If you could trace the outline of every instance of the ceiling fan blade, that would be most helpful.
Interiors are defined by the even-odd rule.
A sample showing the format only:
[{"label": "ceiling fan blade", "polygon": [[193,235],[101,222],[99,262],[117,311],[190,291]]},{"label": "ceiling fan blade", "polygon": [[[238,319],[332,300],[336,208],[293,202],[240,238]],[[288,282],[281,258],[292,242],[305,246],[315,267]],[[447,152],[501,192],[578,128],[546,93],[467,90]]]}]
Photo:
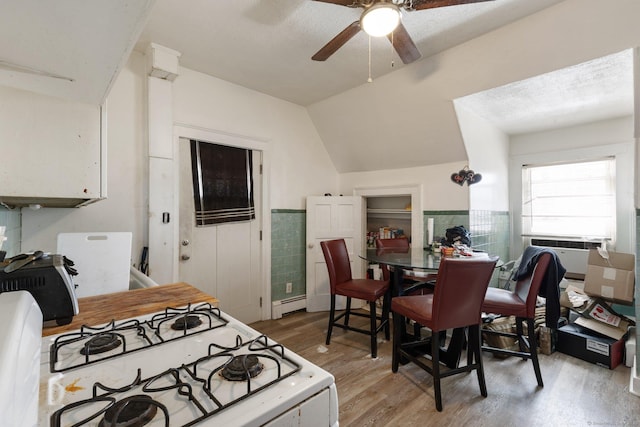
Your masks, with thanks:
[{"label": "ceiling fan blade", "polygon": [[451,6],[484,2],[494,0],[414,0],[413,5],[413,10],[419,10],[435,8]]},{"label": "ceiling fan blade", "polygon": [[391,41],[394,48],[405,65],[413,62],[420,58],[421,54],[402,23],[399,23],[398,27],[386,37]]},{"label": "ceiling fan blade", "polygon": [[354,0],[313,0],[315,1],[328,3],[340,5],[350,7],[360,7],[360,5]]},{"label": "ceiling fan blade", "polygon": [[360,26],[359,21],[355,21],[347,27],[324,46],[314,55],[312,56],[312,60],[319,61],[324,61],[330,57],[334,53],[348,41],[360,31]]}]

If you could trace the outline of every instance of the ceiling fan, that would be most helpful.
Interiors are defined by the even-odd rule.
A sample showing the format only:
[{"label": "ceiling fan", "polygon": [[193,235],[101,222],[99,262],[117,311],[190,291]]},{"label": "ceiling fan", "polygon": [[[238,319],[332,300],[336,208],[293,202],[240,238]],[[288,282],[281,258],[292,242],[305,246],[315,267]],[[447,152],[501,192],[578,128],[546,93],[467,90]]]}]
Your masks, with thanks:
[{"label": "ceiling fan", "polygon": [[482,2],[491,0],[313,0],[354,8],[364,8],[363,12],[359,20],[352,23],[319,50],[311,59],[318,61],[323,61],[327,59],[362,29],[372,36],[387,36],[404,64],[408,64],[420,58],[421,54],[401,21],[401,9],[408,11],[420,10]]}]

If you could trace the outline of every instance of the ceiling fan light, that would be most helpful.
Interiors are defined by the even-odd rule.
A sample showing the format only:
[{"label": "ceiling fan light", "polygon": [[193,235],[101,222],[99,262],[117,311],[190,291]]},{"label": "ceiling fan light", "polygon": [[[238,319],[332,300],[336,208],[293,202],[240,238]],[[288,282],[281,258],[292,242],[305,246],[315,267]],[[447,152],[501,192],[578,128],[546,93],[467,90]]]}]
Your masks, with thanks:
[{"label": "ceiling fan light", "polygon": [[360,23],[364,31],[371,36],[376,37],[385,36],[393,31],[398,25],[400,21],[400,11],[396,5],[389,3],[378,3],[366,9],[361,16]]}]

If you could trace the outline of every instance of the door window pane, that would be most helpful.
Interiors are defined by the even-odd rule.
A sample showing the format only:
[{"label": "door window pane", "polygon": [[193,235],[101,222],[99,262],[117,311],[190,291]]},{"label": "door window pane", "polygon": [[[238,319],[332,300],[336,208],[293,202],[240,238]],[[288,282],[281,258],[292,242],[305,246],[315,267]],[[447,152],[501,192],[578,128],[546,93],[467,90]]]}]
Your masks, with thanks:
[{"label": "door window pane", "polygon": [[202,226],[229,222],[244,221],[255,219],[255,212],[253,192],[253,177],[252,150],[226,146],[201,141],[191,140],[191,154],[196,226]]}]

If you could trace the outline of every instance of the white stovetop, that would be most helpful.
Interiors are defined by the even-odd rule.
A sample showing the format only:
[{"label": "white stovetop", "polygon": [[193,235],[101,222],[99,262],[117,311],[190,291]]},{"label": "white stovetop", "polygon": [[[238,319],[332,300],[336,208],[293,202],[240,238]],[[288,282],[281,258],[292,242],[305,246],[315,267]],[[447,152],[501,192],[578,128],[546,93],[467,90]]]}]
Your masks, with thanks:
[{"label": "white stovetop", "polygon": [[[220,315],[229,322],[226,326],[133,352],[126,355],[92,363],[86,366],[52,373],[50,369],[49,347],[58,336],[42,337],[42,314],[33,297],[26,291],[0,293],[0,320],[5,327],[0,330],[0,412],[6,425],[31,425],[49,426],[51,414],[70,402],[85,399],[91,396],[95,382],[118,388],[133,383],[139,368],[142,380],[152,378],[171,368],[179,368],[179,381],[195,384],[181,367],[183,363],[189,366],[207,350],[210,342],[227,347],[237,347],[239,337],[244,344],[260,336],[258,332],[225,314]],[[289,422],[289,416],[283,419],[280,415],[305,402],[314,402],[310,422],[314,425],[337,425],[337,395],[332,375],[264,336],[260,341],[266,346],[275,346],[285,352],[280,368],[285,378],[226,408],[216,411],[215,403],[199,398],[208,413],[213,410],[214,414],[201,421],[198,425],[230,425],[259,426],[278,418],[278,425]],[[223,405],[236,399],[235,391],[246,389],[247,382],[220,381],[218,372],[212,375],[212,393]],[[195,406],[184,405],[185,399],[175,394],[172,401],[182,400],[181,405],[171,417],[171,425],[183,425]],[[261,374],[251,380],[252,390],[258,390],[276,370],[268,357],[262,358],[264,368]],[[141,386],[118,394],[118,399],[140,391]],[[164,425],[164,417],[156,416],[148,426]],[[198,364],[198,377],[207,372],[207,364]],[[248,354],[247,346],[241,346],[234,354]],[[194,395],[198,398],[203,389],[194,386]],[[164,377],[160,377],[153,385],[163,385]],[[166,404],[170,411],[173,405],[170,398]],[[63,426],[73,422],[63,418]],[[98,425],[98,420],[92,420],[88,425]],[[265,350],[266,354],[271,355],[272,350]]]},{"label": "white stovetop", "polygon": [[[237,335],[245,343],[261,335],[258,332],[223,313],[223,317],[230,321],[227,326],[129,354],[125,357],[120,357],[94,363],[86,367],[72,369],[64,372],[50,373],[49,348],[57,336],[43,338],[40,366],[39,425],[46,426],[52,413],[69,403],[91,397],[93,384],[97,381],[113,387],[129,385],[136,377],[138,368],[142,369],[141,378],[150,378],[172,368],[179,367],[184,363],[189,363],[206,353],[207,348],[213,337],[218,345],[232,347],[237,344]],[[261,425],[274,418],[279,414],[332,385],[334,380],[332,375],[291,352],[285,349],[285,357],[301,366],[300,371],[239,403],[230,406],[204,421],[202,425],[207,425],[209,420],[217,425]],[[224,404],[236,398],[236,392],[246,390],[246,383],[226,383],[215,389],[214,395]],[[178,409],[171,417],[172,424],[182,425],[181,420],[191,419],[194,409]],[[252,383],[252,387],[258,388],[261,384],[259,379],[271,374],[276,368],[265,363],[265,370]],[[283,373],[291,372],[295,367],[284,363]],[[206,411],[212,411],[217,408],[212,404]],[[156,417],[159,426],[164,422],[160,417]],[[141,394],[132,390],[129,394]],[[156,425],[154,420],[149,426]],[[202,398],[203,403],[209,399]]]}]

